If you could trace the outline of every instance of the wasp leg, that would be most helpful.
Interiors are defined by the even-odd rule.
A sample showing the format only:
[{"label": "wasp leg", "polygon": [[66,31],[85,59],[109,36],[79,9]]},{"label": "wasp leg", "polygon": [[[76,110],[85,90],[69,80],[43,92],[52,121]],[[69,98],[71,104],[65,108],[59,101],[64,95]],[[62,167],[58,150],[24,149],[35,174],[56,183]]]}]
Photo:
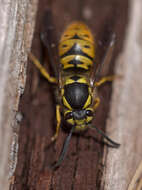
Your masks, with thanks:
[{"label": "wasp leg", "polygon": [[101,98],[97,97],[95,99],[95,104],[93,108],[95,110],[96,110],[100,103],[100,99]]},{"label": "wasp leg", "polygon": [[51,141],[55,141],[58,136],[60,127],[61,125],[61,116],[60,109],[60,105],[57,105],[56,108],[56,118],[57,122],[56,131],[55,135],[51,138]]},{"label": "wasp leg", "polygon": [[115,78],[115,76],[113,75],[111,76],[104,77],[100,80],[101,81],[95,82],[95,86],[98,87],[105,83],[106,82],[110,82],[114,80]]},{"label": "wasp leg", "polygon": [[43,67],[35,56],[31,53],[29,53],[29,57],[30,59],[35,65],[39,70],[44,77],[50,82],[56,84],[57,83],[57,79],[53,77],[51,77],[44,67]]}]

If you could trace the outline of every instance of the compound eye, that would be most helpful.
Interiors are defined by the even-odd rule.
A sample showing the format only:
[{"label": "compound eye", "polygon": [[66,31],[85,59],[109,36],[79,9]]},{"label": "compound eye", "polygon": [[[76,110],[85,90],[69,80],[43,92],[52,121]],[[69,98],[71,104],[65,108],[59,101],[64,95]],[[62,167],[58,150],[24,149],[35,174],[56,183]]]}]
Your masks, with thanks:
[{"label": "compound eye", "polygon": [[90,110],[86,110],[86,115],[89,116],[93,116],[93,112]]},{"label": "compound eye", "polygon": [[67,120],[73,118],[73,113],[72,112],[68,112],[65,116],[65,120]]}]

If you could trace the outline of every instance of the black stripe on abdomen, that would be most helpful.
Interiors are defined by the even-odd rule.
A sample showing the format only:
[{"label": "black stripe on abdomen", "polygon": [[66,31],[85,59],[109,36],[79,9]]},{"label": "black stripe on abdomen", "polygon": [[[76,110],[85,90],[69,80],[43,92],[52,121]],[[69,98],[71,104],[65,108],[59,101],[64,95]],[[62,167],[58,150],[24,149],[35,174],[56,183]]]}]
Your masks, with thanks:
[{"label": "black stripe on abdomen", "polygon": [[71,48],[71,49],[66,52],[66,53],[59,57],[61,58],[61,59],[67,56],[74,55],[81,55],[86,57],[92,61],[93,61],[93,58],[87,54],[82,51],[79,44],[77,43],[75,43]]}]

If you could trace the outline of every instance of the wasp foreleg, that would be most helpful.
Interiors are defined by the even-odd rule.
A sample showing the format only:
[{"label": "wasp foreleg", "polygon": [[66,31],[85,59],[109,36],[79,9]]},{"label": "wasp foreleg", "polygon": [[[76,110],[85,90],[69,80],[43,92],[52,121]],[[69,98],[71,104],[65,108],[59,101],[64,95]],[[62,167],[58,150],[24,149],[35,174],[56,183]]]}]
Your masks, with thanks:
[{"label": "wasp foreleg", "polygon": [[50,139],[53,141],[55,141],[58,136],[60,127],[61,125],[61,116],[60,109],[60,105],[56,105],[56,118],[57,122],[56,131],[55,135]]},{"label": "wasp foreleg", "polygon": [[106,82],[112,82],[115,78],[115,76],[113,75],[109,76],[107,76],[102,78],[100,81],[96,82],[95,81],[95,86],[98,87],[105,83]]},{"label": "wasp foreleg", "polygon": [[32,62],[34,63],[41,73],[49,82],[57,84],[55,83],[57,83],[57,79],[55,77],[51,77],[47,71],[40,63],[38,59],[31,53],[29,53],[29,57]]},{"label": "wasp foreleg", "polygon": [[93,107],[94,110],[96,110],[100,103],[100,98],[98,97],[95,98],[95,103]]}]

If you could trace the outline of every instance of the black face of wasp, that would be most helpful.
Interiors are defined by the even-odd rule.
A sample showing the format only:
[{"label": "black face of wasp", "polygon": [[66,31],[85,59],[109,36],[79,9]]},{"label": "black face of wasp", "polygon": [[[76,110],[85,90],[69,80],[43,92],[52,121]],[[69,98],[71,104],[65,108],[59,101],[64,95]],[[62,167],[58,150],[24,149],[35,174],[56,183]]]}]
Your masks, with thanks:
[{"label": "black face of wasp", "polygon": [[71,125],[75,125],[76,131],[80,130],[84,130],[92,120],[93,118],[93,114],[92,110],[87,110],[83,109],[85,110],[80,110],[68,111],[66,115],[65,113],[65,119],[67,123]]},{"label": "black face of wasp", "polygon": [[71,125],[75,125],[76,127],[75,126],[76,131],[78,130],[82,130],[87,127],[88,123],[89,123],[92,121],[93,117],[93,109],[91,108],[92,100],[92,95],[91,90],[87,81],[86,78],[75,75],[76,76],[72,76],[66,79],[64,87],[62,90],[62,101],[65,108],[64,111],[64,118],[67,123]]}]

